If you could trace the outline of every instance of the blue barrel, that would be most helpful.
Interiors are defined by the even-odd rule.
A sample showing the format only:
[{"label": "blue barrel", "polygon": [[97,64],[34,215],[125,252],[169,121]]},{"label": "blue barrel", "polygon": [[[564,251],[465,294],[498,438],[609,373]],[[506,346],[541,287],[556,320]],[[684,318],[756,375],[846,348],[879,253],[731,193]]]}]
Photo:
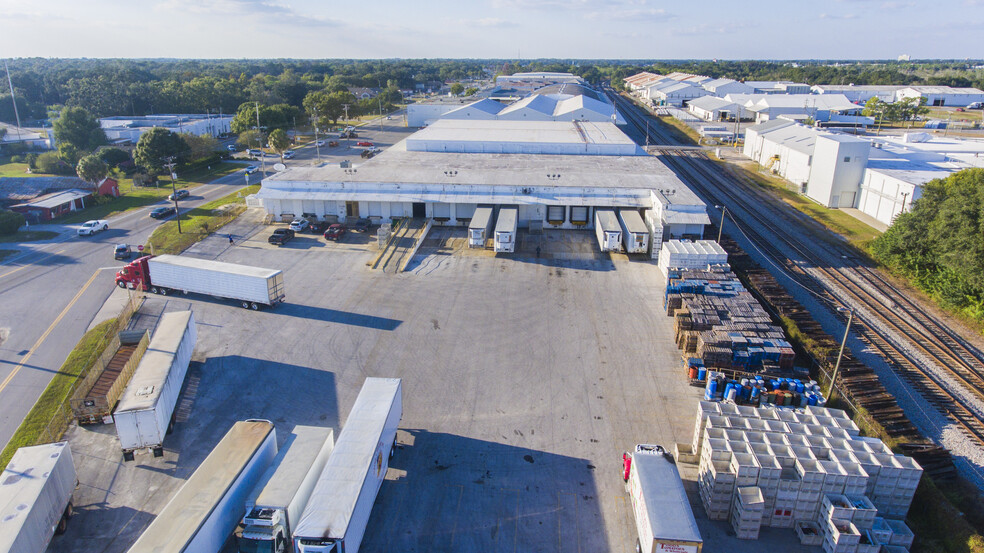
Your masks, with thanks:
[{"label": "blue barrel", "polygon": [[707,367],[702,366],[698,367],[698,380],[700,381],[704,381],[706,377],[706,368]]},{"label": "blue barrel", "polygon": [[796,391],[801,394],[803,393],[805,388],[803,383],[799,380],[798,379],[795,381],[796,387]]},{"label": "blue barrel", "polygon": [[760,394],[760,390],[758,387],[754,387],[751,389],[750,396],[750,400],[754,403],[758,401]]},{"label": "blue barrel", "polygon": [[816,394],[811,392],[808,396],[808,405],[815,406],[817,405],[817,398]]},{"label": "blue barrel", "polygon": [[728,383],[725,389],[725,399],[732,401],[734,401],[737,395],[737,390],[734,384]]},{"label": "blue barrel", "polygon": [[779,387],[779,381],[775,379],[771,379],[769,382],[770,391],[774,391],[778,389]]}]

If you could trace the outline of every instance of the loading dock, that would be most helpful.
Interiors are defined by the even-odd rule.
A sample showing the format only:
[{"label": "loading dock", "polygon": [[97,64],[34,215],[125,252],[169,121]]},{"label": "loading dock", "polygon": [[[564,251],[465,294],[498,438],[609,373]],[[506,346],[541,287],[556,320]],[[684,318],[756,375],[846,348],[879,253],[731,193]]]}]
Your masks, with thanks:
[{"label": "loading dock", "polygon": [[617,216],[614,210],[610,209],[597,209],[595,212],[595,231],[599,246],[602,252],[618,252],[622,251],[622,230]]},{"label": "loading dock", "polygon": [[623,235],[624,246],[627,253],[647,253],[649,245],[649,230],[638,211],[634,209],[619,209],[618,216]]}]

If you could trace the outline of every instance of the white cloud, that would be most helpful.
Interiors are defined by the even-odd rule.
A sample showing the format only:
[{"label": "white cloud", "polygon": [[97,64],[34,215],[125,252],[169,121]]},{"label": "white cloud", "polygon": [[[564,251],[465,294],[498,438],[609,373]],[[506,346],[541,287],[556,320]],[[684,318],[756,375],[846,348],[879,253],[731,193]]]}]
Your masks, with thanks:
[{"label": "white cloud", "polygon": [[587,19],[603,19],[625,21],[634,21],[638,22],[647,21],[666,21],[674,18],[677,16],[660,8],[631,8],[627,9],[619,8],[615,8],[611,10],[603,12],[592,12],[587,15]]},{"label": "white cloud", "polygon": [[831,14],[823,13],[818,16],[822,19],[841,20],[848,20],[857,19],[857,16],[854,14]]},{"label": "white cloud", "polygon": [[460,19],[455,22],[458,26],[467,27],[492,28],[510,28],[520,26],[516,22],[499,18],[481,18],[477,19]]}]

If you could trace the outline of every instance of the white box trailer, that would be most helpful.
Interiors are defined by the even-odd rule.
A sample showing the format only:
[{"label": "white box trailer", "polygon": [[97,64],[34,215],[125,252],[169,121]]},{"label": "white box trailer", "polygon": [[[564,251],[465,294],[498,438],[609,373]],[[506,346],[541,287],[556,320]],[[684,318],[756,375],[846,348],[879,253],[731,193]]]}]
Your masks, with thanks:
[{"label": "white box trailer", "polygon": [[702,540],[685,490],[677,468],[663,448],[657,445],[639,444],[632,454],[627,488],[635,517],[638,535],[636,550],[645,553],[700,553],[702,549]]},{"label": "white box trailer", "polygon": [[491,233],[493,220],[493,207],[489,206],[479,206],[475,210],[468,227],[468,246],[472,248],[484,248],[486,241]]},{"label": "white box trailer", "polygon": [[135,451],[145,448],[151,448],[155,457],[163,455],[163,437],[172,428],[174,411],[197,339],[197,329],[192,311],[180,311],[162,314],[158,326],[113,415],[116,428],[125,461],[133,460]]},{"label": "white box trailer", "polygon": [[514,252],[517,238],[518,216],[518,208],[514,207],[501,207],[499,212],[494,232],[494,252]]},{"label": "white box trailer", "polygon": [[251,419],[236,422],[130,548],[128,553],[218,553],[229,539],[243,515],[244,501],[248,493],[254,488],[277,454],[276,433],[271,421]]},{"label": "white box trailer", "polygon": [[334,449],[299,522],[294,529],[295,550],[299,553],[358,553],[376,496],[387,471],[402,413],[402,387],[400,379],[382,378],[367,378],[335,445]]},{"label": "white box trailer", "polygon": [[127,265],[117,273],[116,282],[119,287],[139,287],[144,290],[164,295],[174,292],[195,293],[226,299],[236,300],[245,308],[258,309],[260,305],[272,306],[285,301],[285,291],[282,271],[175,255],[144,256]]},{"label": "white box trailer", "polygon": [[648,253],[650,234],[649,230],[638,210],[634,209],[618,209],[618,216],[623,235],[624,245],[626,253]]},{"label": "white box trailer", "polygon": [[299,425],[294,427],[273,463],[247,497],[245,504],[245,515],[236,533],[240,553],[289,553],[293,551],[292,528],[300,517],[334,447],[333,429]]},{"label": "white box trailer", "polygon": [[7,553],[43,553],[47,548],[54,534],[64,532],[72,512],[72,495],[78,483],[70,447],[66,441],[35,446],[22,447],[17,450],[0,476],[0,551]]},{"label": "white box trailer", "polygon": [[607,252],[611,251],[618,252],[622,251],[622,231],[618,219],[614,210],[610,209],[597,209],[595,212],[595,231],[601,252]]}]

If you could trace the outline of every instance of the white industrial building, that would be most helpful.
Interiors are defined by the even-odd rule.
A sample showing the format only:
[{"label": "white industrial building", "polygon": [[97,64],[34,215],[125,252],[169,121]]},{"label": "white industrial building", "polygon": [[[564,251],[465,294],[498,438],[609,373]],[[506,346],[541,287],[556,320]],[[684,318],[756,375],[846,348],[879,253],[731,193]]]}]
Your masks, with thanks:
[{"label": "white industrial building", "polygon": [[641,72],[624,79],[625,87],[631,91],[639,91],[649,87],[656,82],[664,78],[663,76],[648,72]]},{"label": "white industrial building", "polygon": [[754,93],[754,89],[746,84],[732,79],[721,78],[705,82],[701,86],[706,90],[715,96],[723,98],[726,94],[739,93],[749,94]]},{"label": "white industrial building", "polygon": [[774,119],[782,115],[804,115],[818,122],[825,122],[833,120],[838,116],[857,116],[863,108],[847,99],[844,95],[837,94],[825,95],[803,94],[786,94],[784,95],[765,95],[747,100],[743,106],[755,116],[756,122],[760,123]]},{"label": "white industrial building", "polygon": [[648,89],[650,99],[654,105],[661,105],[678,107],[682,107],[688,102],[694,99],[710,95],[712,94],[697,84],[682,81],[680,82],[674,82],[661,86],[652,87]]},{"label": "white industrial building", "polygon": [[854,207],[871,146],[869,141],[847,135],[830,133],[781,119],[777,119],[747,128],[743,153],[763,166],[799,186],[806,196],[827,207]]},{"label": "white industrial building", "polygon": [[433,124],[358,166],[345,168],[335,165],[291,168],[266,178],[257,196],[265,210],[276,218],[312,217],[325,218],[367,217],[378,223],[404,217],[431,218],[436,225],[466,225],[478,205],[517,206],[520,228],[539,223],[545,228],[575,229],[592,228],[596,208],[635,208],[649,222],[655,255],[664,238],[700,238],[709,221],[704,205],[659,158],[645,154],[612,123],[536,121],[478,121],[446,120]]},{"label": "white industrial building", "polygon": [[896,92],[906,87],[902,86],[884,85],[852,85],[813,85],[812,92],[819,95],[839,94],[844,96],[850,101],[860,104],[864,104],[873,97],[877,97],[881,101],[890,103],[895,101]]},{"label": "white industrial building", "polygon": [[233,116],[229,115],[205,114],[173,114],[169,115],[154,115],[133,117],[119,116],[103,118],[99,119],[100,125],[106,134],[108,140],[114,143],[137,142],[142,134],[150,129],[157,127],[163,127],[175,133],[185,133],[203,136],[215,136],[231,132],[230,126]]},{"label": "white industrial building", "polygon": [[573,83],[584,84],[583,79],[571,73],[553,72],[524,72],[511,75],[503,75],[496,77],[496,87],[504,89],[511,89],[519,91],[532,92],[537,89],[547,86],[562,83]]},{"label": "white industrial building", "polygon": [[746,81],[743,83],[752,88],[754,94],[807,94],[811,93],[811,86],[804,83],[796,83],[789,81]]},{"label": "white industrial building", "polygon": [[733,120],[736,116],[743,119],[749,115],[741,104],[723,99],[715,96],[706,96],[689,101],[687,108],[688,111],[697,117],[705,121],[711,122]]},{"label": "white industrial building", "polygon": [[[409,127],[425,127],[440,119],[477,120],[542,121],[593,121],[597,122],[614,121],[624,125],[625,120],[608,100],[589,89],[575,85],[563,85],[562,90],[579,93],[560,93],[534,94],[507,105],[491,99],[485,99],[464,105],[443,103],[433,104],[410,104],[407,119]],[[544,90],[551,93],[550,88]]]},{"label": "white industrial building", "polygon": [[966,106],[974,102],[984,102],[984,91],[976,88],[960,88],[945,86],[909,86],[896,91],[896,101],[906,98],[926,98],[926,105],[933,106]]}]

